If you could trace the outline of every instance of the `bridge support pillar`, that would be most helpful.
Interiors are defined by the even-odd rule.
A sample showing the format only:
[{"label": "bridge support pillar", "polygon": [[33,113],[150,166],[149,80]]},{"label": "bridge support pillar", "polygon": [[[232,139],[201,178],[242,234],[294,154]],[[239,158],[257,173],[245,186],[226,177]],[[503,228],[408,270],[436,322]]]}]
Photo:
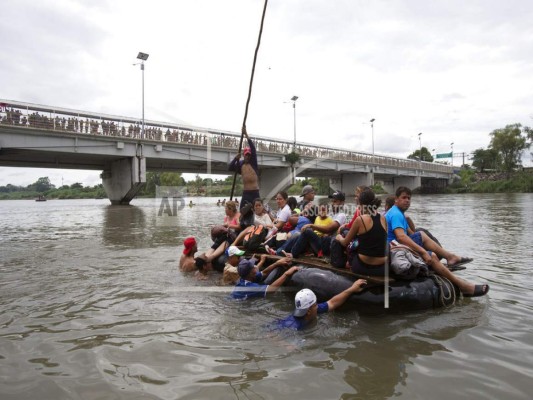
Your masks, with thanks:
[{"label": "bridge support pillar", "polygon": [[272,198],[280,191],[285,190],[295,182],[295,172],[294,168],[288,167],[283,167],[281,168],[264,169],[260,171],[259,183],[260,185],[260,193],[263,198],[268,200]]},{"label": "bridge support pillar", "polygon": [[394,194],[395,192],[394,181],[391,177],[391,179],[381,181],[380,183],[385,192],[389,194]]},{"label": "bridge support pillar", "polygon": [[339,190],[345,193],[345,195],[354,193],[357,186],[372,186],[374,179],[373,172],[367,173],[359,173],[343,174],[338,178],[330,178],[330,187],[334,190]]},{"label": "bridge support pillar", "polygon": [[411,189],[412,190],[421,186],[421,177],[419,176],[398,176],[393,178],[393,189],[392,193],[394,193],[397,188],[401,186],[405,186]]},{"label": "bridge support pillar", "polygon": [[109,199],[113,205],[128,205],[146,182],[146,161],[144,157],[134,156],[136,157],[125,158],[111,162],[104,170],[101,175],[103,186]]}]

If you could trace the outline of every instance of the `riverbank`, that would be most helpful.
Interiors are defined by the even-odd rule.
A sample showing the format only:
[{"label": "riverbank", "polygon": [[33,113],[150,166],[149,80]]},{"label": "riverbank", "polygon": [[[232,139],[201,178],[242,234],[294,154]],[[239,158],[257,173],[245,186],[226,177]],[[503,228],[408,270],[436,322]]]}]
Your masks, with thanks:
[{"label": "riverbank", "polygon": [[[451,194],[474,193],[533,193],[533,172],[516,172],[507,179],[505,173],[479,173],[472,170],[462,170],[458,179],[451,185],[443,189],[425,188],[415,190],[415,193],[428,194]],[[33,200],[42,195],[47,199],[99,199],[107,197],[102,185],[91,187],[66,187],[39,192],[31,190],[12,191],[0,193],[0,200]],[[231,191],[231,185],[214,185],[204,187],[199,195],[198,188],[190,182],[186,183],[190,196],[200,196],[228,198]],[[298,182],[289,188],[288,195],[298,197],[304,182]],[[313,182],[318,188],[318,195],[326,195],[326,185]],[[380,185],[374,185],[373,190],[379,194],[386,193]],[[153,198],[154,194],[141,192],[138,198]],[[242,193],[241,187],[236,187],[235,193]]]},{"label": "riverbank", "polygon": [[507,177],[505,173],[479,173],[472,170],[461,170],[460,175],[461,179],[456,181],[451,185],[447,187],[444,193],[529,193],[533,193],[533,174],[529,172],[516,172]]}]

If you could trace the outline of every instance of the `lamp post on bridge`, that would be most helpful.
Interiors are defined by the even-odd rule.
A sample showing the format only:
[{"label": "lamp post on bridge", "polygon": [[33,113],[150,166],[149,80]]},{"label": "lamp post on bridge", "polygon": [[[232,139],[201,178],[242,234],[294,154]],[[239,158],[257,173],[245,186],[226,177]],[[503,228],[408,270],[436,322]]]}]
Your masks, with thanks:
[{"label": "lamp post on bridge", "polygon": [[372,152],[373,156],[375,154],[374,149],[374,129],[373,124],[375,120],[375,118],[372,118],[370,121],[371,125],[372,139]]},{"label": "lamp post on bridge", "polygon": [[294,132],[294,137],[293,148],[293,152],[296,152],[296,113],[295,109],[296,101],[298,98],[298,96],[293,96],[291,99],[292,102],[293,100],[293,114]]},{"label": "lamp post on bridge", "polygon": [[421,137],[422,133],[421,131],[418,135],[419,141],[419,157],[420,169],[422,169],[422,154],[421,147],[422,149],[421,142]]},{"label": "lamp post on bridge", "polygon": [[451,145],[451,165],[453,169],[453,148],[454,142],[451,142],[450,147]]},{"label": "lamp post on bridge", "polygon": [[140,64],[140,68],[142,72],[142,123],[141,138],[144,139],[145,137],[145,133],[144,112],[144,61],[148,60],[149,54],[141,52],[139,52],[137,58],[138,59],[142,61],[138,64]]}]

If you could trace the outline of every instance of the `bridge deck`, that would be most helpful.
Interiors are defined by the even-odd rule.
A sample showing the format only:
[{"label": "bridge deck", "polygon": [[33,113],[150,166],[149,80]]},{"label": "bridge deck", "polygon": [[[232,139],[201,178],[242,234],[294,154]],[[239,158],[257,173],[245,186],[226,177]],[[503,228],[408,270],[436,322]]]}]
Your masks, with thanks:
[{"label": "bridge deck", "polygon": [[[197,127],[187,125],[145,120],[144,135],[139,119],[34,104],[0,99],[0,133],[8,131],[13,132],[13,128],[45,135],[52,133],[66,134],[86,138],[117,139],[153,145],[161,144],[185,146],[202,149],[206,148],[236,151],[241,135],[234,132]],[[415,170],[444,174],[451,174],[453,169],[449,166],[381,155],[376,155],[332,147],[327,147],[300,142],[296,145],[296,152],[307,161],[314,159],[335,161],[375,167]],[[292,142],[265,137],[254,137],[254,142],[259,154],[277,156],[289,154],[292,150]],[[16,153],[17,149],[8,149],[0,143],[3,159],[3,165],[10,165],[7,155]],[[38,149],[29,149],[24,146],[25,150],[35,152],[35,162],[39,162]],[[101,163],[97,161],[92,168],[101,169]],[[50,166],[48,158],[42,161],[43,166]],[[66,162],[73,165],[78,161],[74,159]],[[84,168],[91,168],[90,162]]]}]

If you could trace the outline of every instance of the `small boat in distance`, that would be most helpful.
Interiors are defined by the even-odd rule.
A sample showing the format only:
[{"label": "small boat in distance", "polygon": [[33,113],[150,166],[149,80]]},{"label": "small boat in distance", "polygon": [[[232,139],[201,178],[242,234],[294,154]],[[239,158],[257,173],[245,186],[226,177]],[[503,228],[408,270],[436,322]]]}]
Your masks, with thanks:
[{"label": "small boat in distance", "polygon": [[39,195],[38,198],[37,198],[34,200],[38,202],[47,201],[47,200],[43,195]]}]

